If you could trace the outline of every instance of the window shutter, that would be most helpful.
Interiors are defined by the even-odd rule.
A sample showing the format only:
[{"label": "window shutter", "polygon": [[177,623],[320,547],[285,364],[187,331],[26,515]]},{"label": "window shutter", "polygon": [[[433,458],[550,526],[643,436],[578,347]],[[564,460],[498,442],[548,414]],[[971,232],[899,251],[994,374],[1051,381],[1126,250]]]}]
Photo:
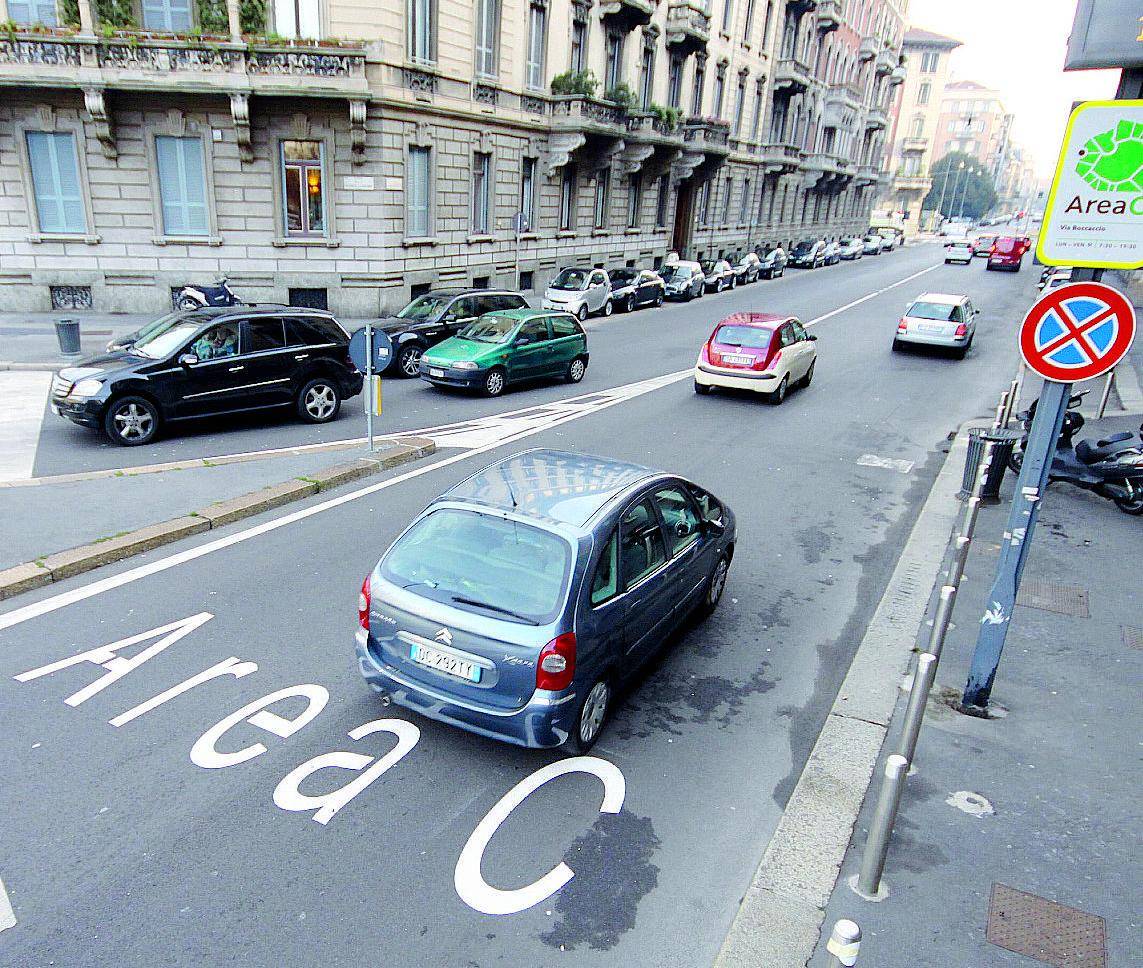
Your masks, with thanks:
[{"label": "window shutter", "polygon": [[171,236],[202,236],[208,234],[202,141],[197,138],[181,138],[161,136],[156,138],[156,152],[164,234]]},{"label": "window shutter", "polygon": [[34,195],[40,231],[46,233],[83,234],[87,227],[79,176],[74,137],[69,133],[28,132],[26,139],[32,175]]}]

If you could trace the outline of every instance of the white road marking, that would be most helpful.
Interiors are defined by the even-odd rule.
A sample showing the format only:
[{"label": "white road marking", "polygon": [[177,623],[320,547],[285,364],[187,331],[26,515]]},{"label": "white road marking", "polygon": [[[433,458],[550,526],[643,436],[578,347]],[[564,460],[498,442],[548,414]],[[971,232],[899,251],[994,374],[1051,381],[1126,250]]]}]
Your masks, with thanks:
[{"label": "white road marking", "polygon": [[941,268],[944,263],[938,263],[908,276],[883,288],[871,292],[838,308],[802,324],[807,327],[815,325],[865,302],[936,269]]},{"label": "white road marking", "polygon": [[43,418],[50,390],[52,374],[47,372],[0,372],[0,481],[18,480],[31,477]]},{"label": "white road marking", "polygon": [[11,904],[2,880],[0,880],[0,932],[12,927],[17,923]]},{"label": "white road marking", "polygon": [[914,465],[913,461],[901,459],[886,458],[871,454],[865,454],[858,458],[856,462],[859,466],[875,467],[889,469],[905,474],[909,474]]}]

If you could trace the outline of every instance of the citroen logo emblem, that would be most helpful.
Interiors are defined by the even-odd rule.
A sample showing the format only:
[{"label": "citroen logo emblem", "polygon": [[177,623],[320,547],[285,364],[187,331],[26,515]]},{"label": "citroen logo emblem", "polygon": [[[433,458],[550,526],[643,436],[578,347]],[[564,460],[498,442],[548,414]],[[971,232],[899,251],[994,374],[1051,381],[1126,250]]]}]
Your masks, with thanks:
[{"label": "citroen logo emblem", "polygon": [[451,632],[446,628],[442,628],[435,635],[435,640],[448,646],[452,646],[453,637]]}]

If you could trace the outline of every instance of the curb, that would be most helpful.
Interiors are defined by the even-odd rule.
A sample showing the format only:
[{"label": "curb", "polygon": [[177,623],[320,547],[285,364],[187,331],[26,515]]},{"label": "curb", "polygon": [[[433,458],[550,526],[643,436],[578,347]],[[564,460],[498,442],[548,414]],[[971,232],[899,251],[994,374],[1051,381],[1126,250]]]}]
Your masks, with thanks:
[{"label": "curb", "polygon": [[960,486],[969,427],[981,424],[979,419],[962,424],[921,511],[814,746],[716,958],[715,968],[793,968],[806,965],[818,946],[826,908],[832,894],[897,703],[901,678],[907,670],[961,505],[954,497]]},{"label": "curb", "polygon": [[0,372],[5,371],[41,371],[54,372],[68,365],[70,361],[65,360],[61,360],[56,362],[24,362],[0,361]]},{"label": "curb", "polygon": [[408,436],[382,456],[367,457],[331,466],[307,478],[299,478],[262,488],[239,497],[217,502],[181,517],[147,526],[0,570],[0,602],[20,594],[162,546],[202,532],[238,521],[362,478],[434,454],[436,443],[426,438]]}]

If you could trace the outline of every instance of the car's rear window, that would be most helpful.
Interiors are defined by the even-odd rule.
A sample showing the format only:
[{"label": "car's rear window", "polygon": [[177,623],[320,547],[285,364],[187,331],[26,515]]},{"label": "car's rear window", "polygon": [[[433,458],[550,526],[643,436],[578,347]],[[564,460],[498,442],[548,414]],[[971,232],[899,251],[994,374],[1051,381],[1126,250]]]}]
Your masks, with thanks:
[{"label": "car's rear window", "polygon": [[927,319],[941,321],[947,321],[952,319],[954,307],[952,304],[922,301],[917,301],[909,308],[907,315],[912,318]]},{"label": "car's rear window", "polygon": [[504,620],[541,624],[553,619],[563,601],[571,564],[571,546],[557,535],[534,526],[475,511],[443,507],[419,520],[392,548],[381,563],[381,574],[386,580],[423,596],[473,613]]},{"label": "car's rear window", "polygon": [[772,329],[761,327],[734,325],[725,325],[718,328],[715,333],[714,342],[725,345],[759,349],[764,349],[769,347],[773,333]]},{"label": "car's rear window", "polygon": [[1017,240],[1012,238],[999,238],[994,244],[995,248],[1002,254],[1010,254],[1014,251],[1018,244]]}]

